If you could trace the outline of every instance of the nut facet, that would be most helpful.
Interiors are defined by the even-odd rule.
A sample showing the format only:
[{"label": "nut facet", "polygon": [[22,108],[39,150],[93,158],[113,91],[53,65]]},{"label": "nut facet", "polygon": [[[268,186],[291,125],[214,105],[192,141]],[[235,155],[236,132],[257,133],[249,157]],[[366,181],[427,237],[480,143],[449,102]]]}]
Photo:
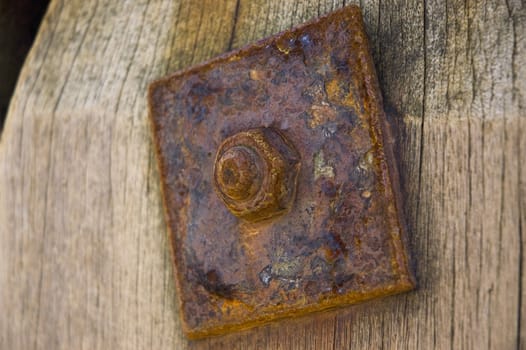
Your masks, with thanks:
[{"label": "nut facet", "polygon": [[281,133],[271,128],[262,127],[240,132],[224,140],[217,152],[214,168],[214,180],[216,189],[220,197],[232,214],[247,221],[254,222],[272,218],[288,211],[293,202],[296,190],[296,181],[300,166],[299,154]]}]

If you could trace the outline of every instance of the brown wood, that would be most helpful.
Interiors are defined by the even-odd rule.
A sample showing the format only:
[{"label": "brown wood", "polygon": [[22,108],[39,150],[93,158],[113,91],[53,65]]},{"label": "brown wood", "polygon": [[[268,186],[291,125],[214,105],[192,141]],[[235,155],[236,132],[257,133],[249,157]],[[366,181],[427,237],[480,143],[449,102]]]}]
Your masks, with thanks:
[{"label": "brown wood", "polygon": [[0,349],[98,349],[145,348],[192,349],[306,348],[495,349],[526,348],[524,276],[523,232],[526,220],[526,67],[526,9],[523,1],[450,2],[374,1],[361,3],[387,108],[399,137],[398,153],[413,254],[417,264],[418,291],[294,321],[284,322],[233,335],[190,343],[182,338],[159,190],[159,183],[148,126],[145,88],[151,80],[302,22],[344,5],[337,1],[132,1],[56,1],[52,2],[21,75],[9,110],[0,148]]}]

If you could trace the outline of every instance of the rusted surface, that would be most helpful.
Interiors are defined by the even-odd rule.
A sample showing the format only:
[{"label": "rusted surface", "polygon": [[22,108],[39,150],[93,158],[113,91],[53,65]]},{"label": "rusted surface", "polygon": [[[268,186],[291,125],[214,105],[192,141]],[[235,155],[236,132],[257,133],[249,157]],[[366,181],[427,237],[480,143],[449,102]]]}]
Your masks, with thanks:
[{"label": "rusted surface", "polygon": [[226,139],[219,148],[215,162],[214,177],[216,188],[220,197],[231,212],[238,217],[250,222],[256,222],[270,219],[283,214],[289,210],[293,202],[296,189],[297,176],[300,167],[299,154],[279,132],[270,127],[263,127],[240,132]]},{"label": "rusted surface", "polygon": [[[253,326],[278,318],[297,315],[409,290],[415,287],[404,243],[405,235],[398,192],[398,180],[375,75],[359,8],[347,7],[316,21],[153,83],[149,95],[152,123],[160,169],[164,201],[174,256],[178,294],[181,305],[184,330],[189,337],[201,337]],[[266,140],[263,146],[256,146],[245,136],[253,130],[281,138],[281,146]],[[259,195],[261,188],[283,197],[247,203]],[[271,165],[267,160],[278,157],[277,163]]]}]

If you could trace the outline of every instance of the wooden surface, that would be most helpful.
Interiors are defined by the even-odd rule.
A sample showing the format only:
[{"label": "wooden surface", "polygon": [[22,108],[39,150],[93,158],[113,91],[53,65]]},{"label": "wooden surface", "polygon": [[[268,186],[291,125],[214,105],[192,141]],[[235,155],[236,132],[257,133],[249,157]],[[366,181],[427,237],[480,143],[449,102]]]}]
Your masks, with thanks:
[{"label": "wooden surface", "polygon": [[232,1],[102,1],[52,1],[21,75],[10,109],[0,144],[0,349],[348,349],[505,349],[526,348],[525,242],[526,212],[526,15],[525,2],[488,0],[483,2],[375,0],[361,3],[388,112],[399,137],[398,151],[413,253],[416,262],[419,287],[418,291],[342,310],[203,341],[187,342],[181,334],[155,162],[147,121],[146,86],[151,80],[302,22],[344,5],[341,1],[246,0]]}]

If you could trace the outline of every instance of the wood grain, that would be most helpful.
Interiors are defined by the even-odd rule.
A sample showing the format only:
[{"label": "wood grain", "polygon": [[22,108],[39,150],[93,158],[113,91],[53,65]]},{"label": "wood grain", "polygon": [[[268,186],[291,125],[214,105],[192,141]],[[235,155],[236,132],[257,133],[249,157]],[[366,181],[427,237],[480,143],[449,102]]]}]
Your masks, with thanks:
[{"label": "wood grain", "polygon": [[218,338],[188,343],[181,333],[155,162],[147,123],[146,88],[151,80],[279,31],[344,5],[343,1],[248,1],[177,1],[169,0],[97,1],[52,1],[19,80],[0,143],[0,346],[4,349],[256,349],[435,349],[526,349],[524,231],[526,220],[526,12],[524,1],[435,1],[376,0],[361,2],[388,113],[398,136],[398,154],[419,288],[416,292]]}]

